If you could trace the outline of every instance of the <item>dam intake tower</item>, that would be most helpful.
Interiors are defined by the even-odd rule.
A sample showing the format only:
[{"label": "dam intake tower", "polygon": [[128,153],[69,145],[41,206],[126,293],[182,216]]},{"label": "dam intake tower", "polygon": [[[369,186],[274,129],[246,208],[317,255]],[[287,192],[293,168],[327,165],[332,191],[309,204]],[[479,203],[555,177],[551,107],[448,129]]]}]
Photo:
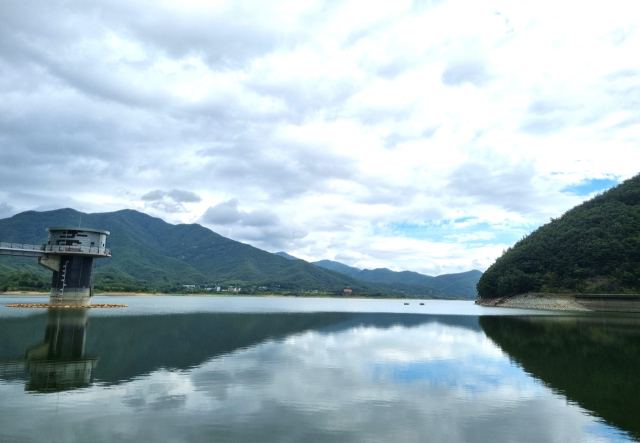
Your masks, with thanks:
[{"label": "dam intake tower", "polygon": [[93,295],[93,272],[97,258],[104,258],[111,257],[111,250],[106,247],[107,238],[109,231],[90,228],[70,227],[51,227],[47,229],[49,235],[47,243],[42,245],[0,242],[0,255],[5,255],[29,257],[37,257],[40,265],[53,271],[49,305],[54,306],[64,306],[77,307],[90,305],[90,299]]}]

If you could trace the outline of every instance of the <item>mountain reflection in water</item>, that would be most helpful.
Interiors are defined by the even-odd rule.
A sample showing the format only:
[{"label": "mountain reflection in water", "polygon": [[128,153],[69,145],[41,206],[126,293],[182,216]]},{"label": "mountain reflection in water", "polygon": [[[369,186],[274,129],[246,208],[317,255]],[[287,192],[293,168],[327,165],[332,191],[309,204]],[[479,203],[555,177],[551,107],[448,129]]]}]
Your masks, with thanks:
[{"label": "mountain reflection in water", "polygon": [[612,425],[628,432],[636,439],[640,439],[640,319],[636,316],[611,316],[602,317],[480,317],[480,324],[485,333],[503,350],[526,371],[572,402],[576,403]]},{"label": "mountain reflection in water", "polygon": [[[197,366],[212,358],[238,351],[271,339],[282,338],[309,330],[320,330],[326,333],[337,332],[356,327],[388,328],[398,324],[407,327],[437,321],[446,324],[480,330],[477,317],[465,316],[424,316],[400,314],[307,313],[267,314],[184,314],[153,316],[99,317],[91,319],[90,333],[86,335],[86,347],[91,353],[100,355],[100,363],[94,374],[98,382],[117,383],[150,373],[159,368],[182,370]],[[42,345],[30,345],[23,334],[11,334],[19,323],[18,330],[41,329],[42,318],[35,316],[25,319],[10,319],[0,324],[0,336],[25,342],[20,344],[5,341],[3,346],[15,349],[32,349]],[[84,353],[85,333],[77,330],[75,343],[71,339],[74,318],[76,326],[87,324],[87,310],[70,310],[50,309],[45,336],[59,324],[60,314],[67,320],[67,345],[79,344],[78,340],[82,336],[82,352]],[[67,349],[65,355],[71,355],[72,349]]]},{"label": "mountain reflection in water", "polygon": [[[635,323],[615,326],[584,318],[531,318],[342,312],[280,313],[186,313],[155,315],[92,315],[80,310],[0,319],[0,361],[46,360],[66,364],[91,361],[91,372],[75,372],[72,383],[60,372],[53,383],[36,385],[31,371],[0,373],[0,441],[269,441],[416,441],[630,441],[625,431],[636,437],[637,426],[630,420],[638,387],[630,373],[627,378],[600,363],[586,365],[593,355],[619,369],[616,359],[627,362],[629,371],[638,357],[634,341],[640,329]],[[619,375],[617,385],[579,368],[579,362],[605,375]],[[601,393],[589,393],[582,383],[608,390],[615,400]],[[568,367],[575,379],[555,374]],[[620,350],[616,345],[621,339],[628,343]],[[599,343],[600,351],[591,350],[592,342]],[[540,334],[537,343],[530,333]]]}]

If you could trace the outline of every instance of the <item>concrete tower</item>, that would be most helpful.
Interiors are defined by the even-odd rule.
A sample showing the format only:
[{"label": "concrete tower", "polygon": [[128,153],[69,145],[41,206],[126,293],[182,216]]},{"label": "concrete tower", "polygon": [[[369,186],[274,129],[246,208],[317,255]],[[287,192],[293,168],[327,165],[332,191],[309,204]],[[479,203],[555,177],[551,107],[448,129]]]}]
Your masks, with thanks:
[{"label": "concrete tower", "polygon": [[50,297],[50,305],[89,306],[90,298],[93,294],[93,271],[96,258],[109,257],[112,253],[106,247],[106,242],[109,231],[87,228],[52,227],[46,229],[49,233],[48,243],[45,247],[46,256],[38,258],[39,264],[53,271],[52,283]]},{"label": "concrete tower", "polygon": [[88,306],[93,292],[93,273],[96,258],[111,257],[111,250],[106,248],[106,242],[109,231],[88,228],[72,227],[52,227],[47,229],[49,236],[47,244],[43,245],[38,245],[0,242],[0,255],[25,256],[38,257],[39,264],[53,271],[52,284],[49,304],[53,306]]}]

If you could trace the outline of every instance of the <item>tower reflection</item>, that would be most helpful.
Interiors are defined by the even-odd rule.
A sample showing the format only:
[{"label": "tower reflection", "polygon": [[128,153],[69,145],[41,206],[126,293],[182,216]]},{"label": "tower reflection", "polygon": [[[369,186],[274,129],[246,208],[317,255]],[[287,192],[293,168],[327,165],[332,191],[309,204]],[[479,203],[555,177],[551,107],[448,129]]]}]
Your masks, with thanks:
[{"label": "tower reflection", "polygon": [[99,358],[95,357],[85,356],[86,330],[89,322],[88,309],[48,309],[47,320],[44,341],[40,344],[29,347],[25,353],[25,368],[28,373],[27,391],[42,392],[56,392],[90,386],[93,371],[98,364]]}]

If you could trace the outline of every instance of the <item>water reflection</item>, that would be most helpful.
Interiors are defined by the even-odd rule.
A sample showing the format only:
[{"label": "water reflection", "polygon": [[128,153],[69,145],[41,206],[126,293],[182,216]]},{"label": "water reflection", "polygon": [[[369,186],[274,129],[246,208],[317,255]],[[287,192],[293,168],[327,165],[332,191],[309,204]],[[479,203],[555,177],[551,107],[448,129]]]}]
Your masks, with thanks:
[{"label": "water reflection", "polygon": [[25,390],[36,392],[55,392],[86,387],[90,385],[93,371],[99,361],[98,357],[85,356],[86,331],[88,322],[88,309],[49,309],[47,313],[47,320],[43,342],[27,347],[23,358],[13,358],[0,360],[0,375],[6,376],[28,374]]},{"label": "water reflection", "polygon": [[493,340],[516,362],[526,371],[542,381],[553,390],[611,424],[628,432],[640,440],[640,421],[637,414],[640,409],[640,378],[637,374],[640,367],[640,317],[612,316],[601,317],[557,317],[553,318],[485,317],[480,318],[480,323],[487,336]]},{"label": "water reflection", "polygon": [[[29,352],[71,361],[99,354],[101,363],[91,371],[93,383],[59,396],[25,395],[23,386],[32,381],[7,378],[0,385],[0,442],[4,436],[32,441],[251,441],[401,441],[405,442],[452,441],[629,441],[625,433],[590,416],[581,406],[604,418],[605,412],[587,405],[553,380],[514,356],[515,364],[503,351],[515,356],[521,346],[543,347],[551,345],[556,354],[577,343],[558,340],[551,331],[538,344],[529,340],[527,327],[560,328],[555,332],[569,334],[566,324],[531,319],[507,321],[469,316],[338,312],[334,313],[249,314],[225,313],[92,317],[90,333],[86,334],[86,317],[66,322],[67,328],[49,329],[53,324],[48,317],[44,344],[31,347]],[[41,332],[44,316],[0,321],[0,356],[28,347],[34,337],[23,337],[37,324]],[[606,418],[609,423],[628,431],[627,423]],[[606,341],[597,328],[584,334]],[[72,343],[66,346],[52,345],[57,330],[59,343]],[[609,347],[602,356],[619,351]],[[556,363],[542,362],[542,368]]]}]

